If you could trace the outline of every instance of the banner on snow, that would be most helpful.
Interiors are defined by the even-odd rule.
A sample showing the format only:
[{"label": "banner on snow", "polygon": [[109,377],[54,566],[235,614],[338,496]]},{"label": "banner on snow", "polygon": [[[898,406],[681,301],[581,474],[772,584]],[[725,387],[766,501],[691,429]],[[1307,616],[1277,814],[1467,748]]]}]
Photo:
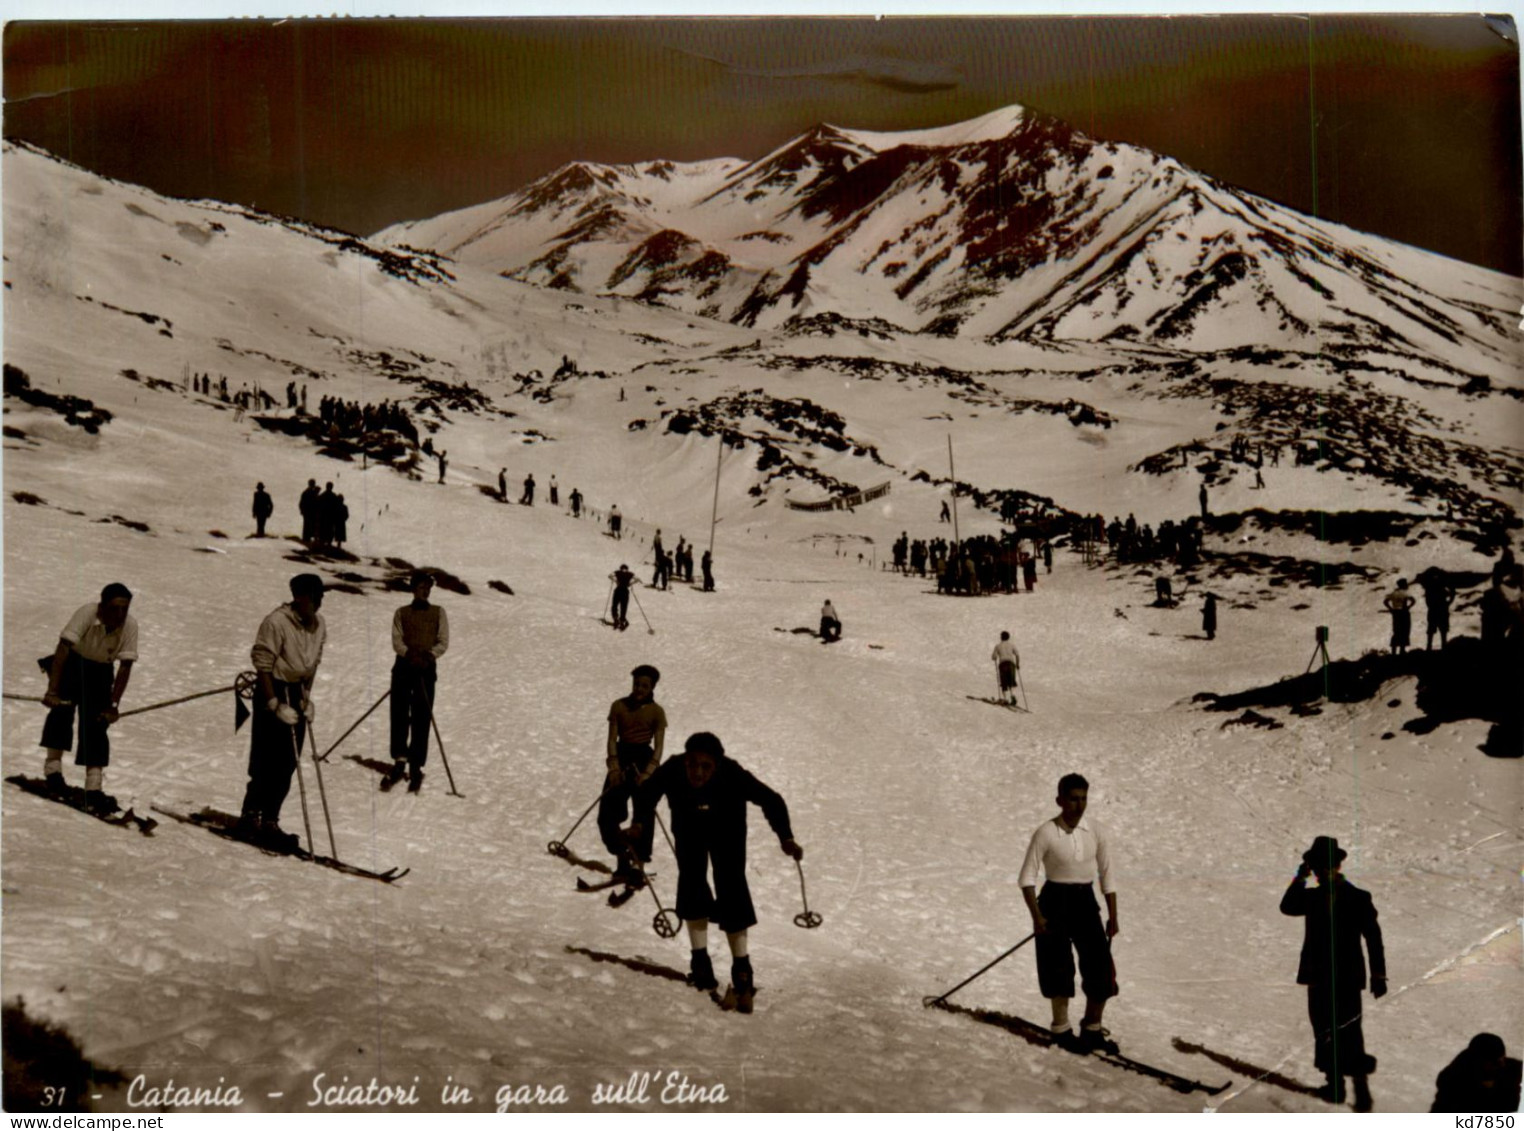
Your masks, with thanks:
[{"label": "banner on snow", "polygon": [[821,501],[805,503],[785,498],[785,504],[790,509],[804,511],[850,510],[861,504],[886,496],[890,493],[891,483],[886,482],[876,487]]}]

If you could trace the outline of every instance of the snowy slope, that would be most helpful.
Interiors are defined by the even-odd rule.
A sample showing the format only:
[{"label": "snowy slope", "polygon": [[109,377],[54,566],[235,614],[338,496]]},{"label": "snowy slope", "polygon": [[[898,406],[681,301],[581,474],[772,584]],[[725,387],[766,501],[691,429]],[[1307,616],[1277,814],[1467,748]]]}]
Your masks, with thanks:
[{"label": "snowy slope", "polygon": [[[461,799],[449,796],[436,748],[422,795],[379,794],[374,772],[341,755],[385,758],[382,711],[353,733],[323,774],[341,856],[413,873],[390,887],[276,859],[168,822],[147,840],[4,787],[2,993],[76,1034],[88,1056],[159,1084],[239,1085],[247,1108],[306,1110],[313,1079],[419,1083],[420,1109],[436,1108],[446,1080],[471,1087],[483,1111],[503,1084],[565,1085],[570,1109],[590,1110],[592,1089],[649,1069],[727,1089],[719,1110],[1200,1110],[1204,1101],[922,1005],[1028,932],[1013,873],[1063,771],[1091,777],[1092,811],[1117,837],[1123,932],[1115,949],[1123,990],[1107,1021],[1132,1055],[1232,1089],[1211,1103],[1227,1111],[1324,1111],[1320,1101],[1255,1076],[1317,1084],[1295,963],[1302,931],[1275,909],[1302,849],[1321,832],[1350,846],[1349,876],[1374,893],[1385,930],[1394,992],[1367,1012],[1378,1111],[1426,1109],[1436,1070],[1480,1028],[1524,1041],[1515,882],[1521,858],[1519,766],[1477,752],[1486,727],[1472,720],[1413,735],[1411,684],[1268,731],[1228,727],[1187,700],[1303,671],[1312,624],[1332,625],[1336,656],[1382,645],[1379,596],[1397,570],[1485,568],[1485,559],[1450,537],[1361,548],[1374,577],[1318,590],[1276,588],[1252,573],[1213,584],[1224,604],[1218,641],[1199,640],[1194,608],[1151,610],[1152,582],[1134,571],[1092,570],[1065,551],[1032,595],[953,601],[872,567],[901,529],[936,537],[940,478],[955,430],[959,479],[986,488],[1023,486],[1074,510],[1180,517],[1194,509],[1195,473],[1138,471],[1139,461],[1183,443],[1273,431],[1286,421],[1236,398],[1302,383],[1325,394],[1350,383],[1295,355],[1257,362],[1216,354],[1187,376],[1141,347],[774,334],[617,299],[534,288],[471,265],[418,256],[417,280],[390,275],[367,247],[209,203],[173,202],[12,147],[5,154],[6,358],[42,389],[89,398],[116,415],[95,436],[6,398],[4,688],[39,695],[35,664],[71,610],[114,578],[132,585],[144,643],[128,706],[229,684],[294,571],[295,496],[310,476],[348,494],[353,561],[316,566],[355,588],[325,602],[331,640],[318,685],[318,738],[330,744],[387,686],[390,557],[449,570],[471,593],[435,592],[455,631],[440,673],[438,720]],[[606,709],[642,661],[660,666],[671,748],[703,728],[788,799],[820,930],[798,930],[799,878],[759,819],[751,824],[758,1013],[729,1017],[683,986],[583,951],[684,970],[687,941],[656,938],[648,896],[615,911],[572,890],[577,871],[544,852],[598,793]],[[447,482],[331,459],[181,387],[186,372],[413,407],[452,456]],[[107,784],[126,804],[237,808],[247,746],[221,696],[122,721]],[[1363,371],[1350,419],[1388,414],[1422,461],[1517,508],[1518,491],[1462,460],[1464,441],[1504,466],[1518,401]],[[601,625],[611,568],[639,564],[655,527],[706,545],[718,448],[712,435],[666,431],[672,412],[724,399],[748,445],[720,456],[715,592],[644,590],[629,633]],[[1256,492],[1239,476],[1213,488],[1218,508],[1418,506],[1396,479],[1285,463]],[[850,513],[787,511],[783,496],[821,497],[819,483],[757,469],[765,436],[800,464],[862,487],[892,481],[888,498]],[[1043,1022],[1029,953],[1023,950],[953,999]],[[851,440],[883,461],[789,434],[748,390],[839,411]],[[990,693],[989,650],[1002,627],[1017,636],[1032,714],[1015,716],[966,698]],[[4,702],[4,773],[40,771],[35,704]],[[573,485],[599,513],[617,501],[634,532],[619,544],[564,512]],[[535,508],[498,504],[479,491],[502,468],[542,483]],[[1254,549],[1335,563],[1351,547],[1257,534]],[[250,539],[249,493],[258,478],[275,492],[274,539]],[[479,407],[424,410],[422,378],[481,392]],[[830,596],[848,635],[831,649],[802,634]],[[1042,409],[1073,398],[1116,417],[1103,429]],[[657,847],[658,894],[671,902],[676,867]],[[1261,1070],[1235,1070],[1174,1045],[1176,1038]],[[999,525],[960,500],[963,535]],[[1385,433],[1348,437],[1378,463]],[[587,823],[569,845],[602,859]],[[542,501],[554,471],[564,506]],[[567,354],[579,373],[547,378]],[[284,824],[302,827],[294,790]]]}]

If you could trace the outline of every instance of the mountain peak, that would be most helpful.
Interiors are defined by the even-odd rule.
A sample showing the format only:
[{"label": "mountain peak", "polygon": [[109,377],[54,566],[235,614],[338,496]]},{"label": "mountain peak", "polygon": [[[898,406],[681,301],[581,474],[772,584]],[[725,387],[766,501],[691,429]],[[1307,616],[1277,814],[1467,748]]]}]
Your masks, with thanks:
[{"label": "mountain peak", "polygon": [[931,148],[949,148],[972,143],[995,140],[1009,135],[1031,116],[1031,112],[1019,105],[1013,104],[986,113],[975,118],[944,126],[914,130],[885,132],[849,129],[828,125],[816,128],[827,130],[850,142],[877,152],[882,152],[904,145]]}]

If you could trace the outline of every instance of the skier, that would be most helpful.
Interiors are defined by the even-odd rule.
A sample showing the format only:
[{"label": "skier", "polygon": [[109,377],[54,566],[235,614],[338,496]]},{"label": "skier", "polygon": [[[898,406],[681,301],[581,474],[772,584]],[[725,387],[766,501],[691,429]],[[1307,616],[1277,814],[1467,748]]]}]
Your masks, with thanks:
[{"label": "skier", "polygon": [[622,539],[622,516],[619,511],[617,503],[610,508],[608,519],[610,532],[616,540]]},{"label": "skier", "polygon": [[831,601],[827,598],[821,610],[819,634],[823,642],[832,642],[840,640],[842,628],[841,621]]},{"label": "skier", "polygon": [[[783,851],[798,862],[804,850],[793,838],[785,799],[726,755],[721,741],[709,732],[698,732],[687,738],[682,759],[673,758],[645,780],[635,794],[634,821],[626,835],[632,844],[644,845],[643,859],[649,859],[650,831],[659,799],[667,797],[679,870],[675,913],[687,923],[691,949],[689,982],[701,991],[719,988],[707,947],[707,931],[711,917],[725,933],[732,957],[731,986],[722,1004],[746,1014],[752,1013],[755,988],[748,950],[747,930],[757,922],[746,877],[747,802],[760,806]],[[714,883],[711,891],[708,874],[712,862]]]},{"label": "skier", "polygon": [[498,478],[498,496],[501,502],[507,502],[506,468],[501,468]]},{"label": "skier", "polygon": [[1153,606],[1164,608],[1173,608],[1175,604],[1172,587],[1172,581],[1166,574],[1161,573],[1155,576],[1155,582],[1156,598]]},{"label": "skier", "polygon": [[548,487],[548,496],[550,505],[554,506],[558,505],[559,500],[558,493],[558,485],[556,476],[552,474]]},{"label": "skier", "polygon": [[653,543],[653,555],[654,565],[653,578],[651,584],[651,588],[665,587],[662,583],[664,559],[664,550],[660,527],[655,532]]},{"label": "skier", "polygon": [[712,552],[706,548],[701,558],[701,569],[703,577],[703,584],[702,588],[704,592],[714,592],[714,580],[712,570]]},{"label": "skier", "polygon": [[532,506],[535,488],[535,481],[531,472],[526,477],[523,483],[522,492],[519,502],[524,505]]},{"label": "skier", "polygon": [[1019,670],[1019,655],[1008,631],[1001,631],[1000,640],[994,648],[991,658],[997,665],[998,684],[1002,703],[1015,703],[1017,674]]},{"label": "skier", "polygon": [[86,768],[85,806],[106,814],[119,808],[103,791],[104,768],[109,764],[110,747],[107,729],[118,717],[119,702],[126,691],[137,656],[138,626],[129,611],[133,593],[117,581],[102,588],[99,603],[87,603],[76,610],[64,626],[48,668],[48,687],[42,701],[49,708],[40,741],[45,753],[44,780],[49,788],[60,793],[66,788],[61,766],[64,754],[74,743],[74,722],[76,710],[79,717],[78,745],[75,749],[75,764]]},{"label": "skier", "polygon": [[301,540],[308,545],[316,542],[320,507],[319,500],[321,493],[317,487],[314,479],[309,479],[309,483],[300,496],[298,509],[302,519],[302,531]]},{"label": "skier", "polygon": [[273,498],[266,492],[263,482],[258,482],[253,498],[252,513],[257,525],[256,537],[265,537],[265,528],[267,520],[273,513]]},{"label": "skier", "polygon": [[1206,593],[1202,608],[1202,630],[1209,641],[1214,640],[1217,626],[1217,599],[1213,593]]},{"label": "skier", "polygon": [[614,629],[623,630],[628,628],[627,612],[630,596],[630,586],[634,581],[634,574],[623,562],[610,577],[614,584],[612,597],[611,615]]},{"label": "skier", "polygon": [[1435,567],[1429,567],[1417,578],[1423,591],[1426,608],[1426,650],[1432,650],[1434,637],[1437,631],[1441,639],[1441,650],[1446,646],[1449,628],[1449,611],[1456,594],[1445,573]]},{"label": "skier", "polygon": [[628,696],[615,700],[609,709],[606,754],[607,773],[596,821],[606,849],[617,858],[613,878],[634,887],[642,886],[645,878],[632,857],[649,861],[654,830],[648,821],[642,835],[627,843],[620,827],[626,819],[635,789],[661,766],[667,720],[663,709],[654,699],[654,690],[661,673],[652,665],[642,664],[632,670],[632,689]]},{"label": "skier", "polygon": [[574,487],[569,497],[572,514],[574,518],[580,518],[582,500],[582,496],[579,490]]},{"label": "skier", "polygon": [[[1324,1072],[1328,1084],[1318,1093],[1330,1103],[1341,1104],[1345,1101],[1344,1075],[1354,1076],[1356,1111],[1370,1111],[1371,1103],[1367,1077],[1375,1069],[1375,1060],[1367,1055],[1363,1041],[1361,992],[1366,986],[1366,957],[1361,948],[1362,936],[1369,954],[1370,988],[1376,999],[1388,992],[1383,941],[1371,895],[1345,880],[1339,869],[1347,854],[1333,837],[1318,836],[1306,853],[1279,906],[1282,914],[1306,918],[1297,982],[1308,990],[1308,1012],[1315,1038],[1315,1066]],[[1309,889],[1305,883],[1310,875],[1317,877],[1317,888]]]},{"label": "skier", "polygon": [[944,499],[941,503],[939,522],[946,523],[951,521],[949,503]]},{"label": "skier", "polygon": [[1052,545],[1050,541],[1044,540],[1042,547],[1042,554],[1045,573],[1050,575],[1052,573],[1053,559]]},{"label": "skier", "polygon": [[1485,1032],[1475,1035],[1468,1045],[1439,1074],[1436,1081],[1436,1095],[1430,1111],[1437,1113],[1500,1113],[1517,1111],[1519,1106],[1521,1063],[1518,1059],[1507,1057],[1503,1040],[1494,1034]]},{"label": "skier", "polygon": [[1408,580],[1403,578],[1398,580],[1396,588],[1385,597],[1383,603],[1392,618],[1390,645],[1393,654],[1404,654],[1409,646],[1411,626],[1411,610],[1417,601],[1410,593]]},{"label": "skier", "polygon": [[[1017,879],[1032,918],[1040,991],[1052,1003],[1052,1030],[1058,1043],[1072,1051],[1119,1051],[1101,1022],[1106,1002],[1118,992],[1109,940],[1119,933],[1115,887],[1111,877],[1108,845],[1102,829],[1084,818],[1088,796],[1088,781],[1076,772],[1059,779],[1056,801],[1061,812],[1034,832]],[[1068,1016],[1069,1001],[1074,995],[1075,962],[1070,947],[1078,953],[1081,986],[1087,1002],[1078,1039],[1072,1032]],[[1107,920],[1103,931],[1092,886],[1098,878],[1107,906]],[[1040,866],[1046,879],[1040,896],[1035,889]]]},{"label": "skier", "polygon": [[1198,497],[1200,512],[1200,516],[1203,522],[1209,517],[1208,493],[1206,484],[1204,480],[1200,485],[1198,493]]},{"label": "skier", "polygon": [[447,451],[441,450],[436,456],[438,467],[438,484],[444,484],[448,462],[447,455]]},{"label": "skier", "polygon": [[326,639],[326,624],[319,611],[325,594],[321,576],[307,572],[290,578],[291,602],[279,606],[263,619],[250,655],[257,676],[248,767],[249,778],[239,823],[240,834],[288,851],[297,846],[298,838],[279,829],[279,813],[288,793],[307,728],[316,715],[310,692]]},{"label": "skier", "polygon": [[409,579],[413,600],[395,611],[390,635],[396,657],[391,671],[390,748],[393,765],[383,781],[382,790],[389,790],[408,775],[410,792],[419,792],[423,781],[437,677],[436,663],[449,648],[449,627],[445,609],[428,603],[435,582],[427,571],[417,571]]},{"label": "skier", "polygon": [[1033,592],[1037,579],[1037,564],[1035,555],[1029,554],[1022,554],[1022,563],[1023,582],[1028,593]]}]

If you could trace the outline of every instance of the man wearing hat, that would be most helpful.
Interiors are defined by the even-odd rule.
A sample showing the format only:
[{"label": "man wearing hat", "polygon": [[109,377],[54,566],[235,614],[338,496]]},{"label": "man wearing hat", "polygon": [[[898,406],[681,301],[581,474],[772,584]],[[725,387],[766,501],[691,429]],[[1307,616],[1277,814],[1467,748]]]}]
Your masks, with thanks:
[{"label": "man wearing hat", "polygon": [[[1332,1104],[1345,1102],[1344,1075],[1354,1077],[1356,1110],[1369,1111],[1372,1104],[1366,1077],[1375,1069],[1375,1059],[1366,1054],[1362,1028],[1362,992],[1367,986],[1366,957],[1361,948],[1362,936],[1369,954],[1370,988],[1376,999],[1387,993],[1386,967],[1382,937],[1371,895],[1347,881],[1339,869],[1347,854],[1333,837],[1318,836],[1303,856],[1301,865],[1279,904],[1282,914],[1306,918],[1297,982],[1308,987],[1308,1011],[1315,1037],[1315,1065],[1324,1073],[1328,1083],[1319,1093]],[[1316,876],[1317,887],[1307,887],[1308,875]]]},{"label": "man wearing hat", "polygon": [[133,595],[124,584],[115,581],[101,589],[100,600],[79,607],[62,630],[56,650],[47,664],[48,686],[42,701],[49,709],[40,742],[45,752],[44,775],[49,789],[63,792],[62,757],[74,743],[74,716],[78,711],[79,730],[75,764],[85,767],[85,805],[101,812],[112,812],[119,806],[104,793],[103,775],[111,757],[107,728],[117,720],[120,701],[126,690],[138,653],[138,626],[129,611]]},{"label": "man wearing hat", "polygon": [[293,600],[276,608],[261,622],[251,654],[257,680],[253,712],[247,786],[238,829],[244,834],[286,849],[297,847],[297,836],[282,832],[277,821],[286,798],[307,727],[315,715],[310,692],[326,638],[326,625],[319,612],[325,594],[322,578],[313,573],[295,575],[288,583]]},{"label": "man wearing hat", "polygon": [[394,762],[381,787],[389,791],[406,773],[409,778],[409,792],[418,792],[423,780],[436,684],[436,661],[445,654],[450,638],[445,610],[428,602],[434,584],[431,574],[421,570],[412,575],[410,585],[414,600],[396,610],[392,625],[392,643],[396,656],[391,675],[391,755]]}]

